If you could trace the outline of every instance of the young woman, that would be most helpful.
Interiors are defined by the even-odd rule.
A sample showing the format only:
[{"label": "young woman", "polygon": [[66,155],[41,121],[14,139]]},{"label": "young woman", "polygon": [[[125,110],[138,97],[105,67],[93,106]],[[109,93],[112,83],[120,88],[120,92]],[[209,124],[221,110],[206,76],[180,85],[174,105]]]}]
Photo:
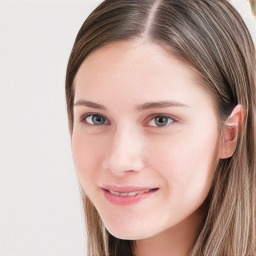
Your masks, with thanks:
[{"label": "young woman", "polygon": [[237,11],[226,0],[106,0],[86,19],[78,34],[68,63],[66,79],[66,93],[73,157],[81,188],[87,227],[88,255],[95,256],[109,255],[160,256],[172,255],[244,256],[254,255],[255,251],[255,111],[256,107],[255,76],[255,49],[248,30]]}]

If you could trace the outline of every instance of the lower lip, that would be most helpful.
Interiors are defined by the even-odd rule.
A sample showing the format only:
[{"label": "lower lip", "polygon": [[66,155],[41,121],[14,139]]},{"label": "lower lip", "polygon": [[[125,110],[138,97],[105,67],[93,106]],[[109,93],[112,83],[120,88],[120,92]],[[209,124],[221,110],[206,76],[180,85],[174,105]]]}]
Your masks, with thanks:
[{"label": "lower lip", "polygon": [[158,189],[151,190],[151,191],[140,194],[139,194],[132,196],[121,196],[110,193],[108,190],[104,189],[102,189],[103,192],[106,199],[112,203],[116,205],[129,205],[137,203],[143,200],[148,198],[158,191]]}]

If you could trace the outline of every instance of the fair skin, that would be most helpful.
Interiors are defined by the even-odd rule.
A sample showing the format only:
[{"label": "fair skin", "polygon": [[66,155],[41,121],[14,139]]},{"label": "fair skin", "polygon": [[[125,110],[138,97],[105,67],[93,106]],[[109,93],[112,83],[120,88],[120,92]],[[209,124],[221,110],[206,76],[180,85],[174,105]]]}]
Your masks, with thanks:
[{"label": "fair skin", "polygon": [[[224,136],[220,133],[218,117],[213,97],[198,85],[198,79],[191,68],[181,62],[164,49],[153,43],[140,41],[114,43],[99,49],[84,60],[75,77],[74,122],[72,137],[72,147],[73,157],[79,179],[85,192],[97,209],[108,231],[115,236],[122,239],[136,240],[135,256],[167,255],[184,256],[188,253],[195,240],[198,233],[202,214],[200,208],[208,193],[212,182],[216,159],[229,157],[234,150],[239,123],[241,119],[241,108],[237,107],[230,122],[232,129],[223,129]],[[135,192],[146,188],[155,189],[142,193],[150,195],[140,200],[127,204],[126,198],[130,195],[115,195],[114,202],[107,199],[114,196],[105,187],[120,192]],[[130,191],[124,191],[129,187]]]}]

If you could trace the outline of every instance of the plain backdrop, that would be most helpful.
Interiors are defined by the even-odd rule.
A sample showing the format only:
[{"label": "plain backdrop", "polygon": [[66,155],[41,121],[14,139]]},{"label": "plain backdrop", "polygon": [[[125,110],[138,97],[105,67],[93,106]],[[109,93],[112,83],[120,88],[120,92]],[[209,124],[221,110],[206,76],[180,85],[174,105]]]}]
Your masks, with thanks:
[{"label": "plain backdrop", "polygon": [[[0,3],[0,169],[0,256],[62,256],[66,255],[75,256],[86,256],[86,237],[84,227],[82,204],[77,179],[73,165],[67,119],[64,85],[67,61],[77,33],[88,14],[102,1],[98,0],[69,1],[59,0],[48,0],[13,1],[7,0]],[[250,14],[249,6],[246,0],[231,1],[244,18],[256,43],[256,21]]]}]

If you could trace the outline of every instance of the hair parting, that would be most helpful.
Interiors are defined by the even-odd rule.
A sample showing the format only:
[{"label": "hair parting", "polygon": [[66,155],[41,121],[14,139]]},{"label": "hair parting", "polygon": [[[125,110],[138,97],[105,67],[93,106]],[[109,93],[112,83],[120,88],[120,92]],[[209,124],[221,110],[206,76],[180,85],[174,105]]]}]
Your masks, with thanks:
[{"label": "hair parting", "polygon": [[[91,13],[82,26],[77,35],[68,63],[66,77],[66,97],[69,122],[69,129],[72,137],[73,125],[73,109],[75,90],[75,76],[82,62],[91,54],[98,49],[114,42],[132,40],[141,40],[153,42],[165,48],[182,61],[190,66],[197,73],[201,86],[214,96],[220,119],[223,124],[236,105],[241,104],[244,108],[244,123],[240,130],[237,142],[237,147],[232,157],[218,161],[211,189],[203,205],[204,216],[200,232],[190,253],[191,256],[205,255],[212,256],[230,255],[237,256],[250,256],[255,255],[255,166],[256,153],[255,149],[256,139],[255,134],[256,126],[255,122],[256,100],[256,71],[255,48],[249,32],[241,17],[227,0],[195,0],[191,1],[177,0],[105,0]],[[133,241],[123,240],[113,237],[106,229],[95,207],[80,188],[82,197],[87,228],[88,250],[88,255],[93,256],[133,256],[133,249],[137,244]]]}]

